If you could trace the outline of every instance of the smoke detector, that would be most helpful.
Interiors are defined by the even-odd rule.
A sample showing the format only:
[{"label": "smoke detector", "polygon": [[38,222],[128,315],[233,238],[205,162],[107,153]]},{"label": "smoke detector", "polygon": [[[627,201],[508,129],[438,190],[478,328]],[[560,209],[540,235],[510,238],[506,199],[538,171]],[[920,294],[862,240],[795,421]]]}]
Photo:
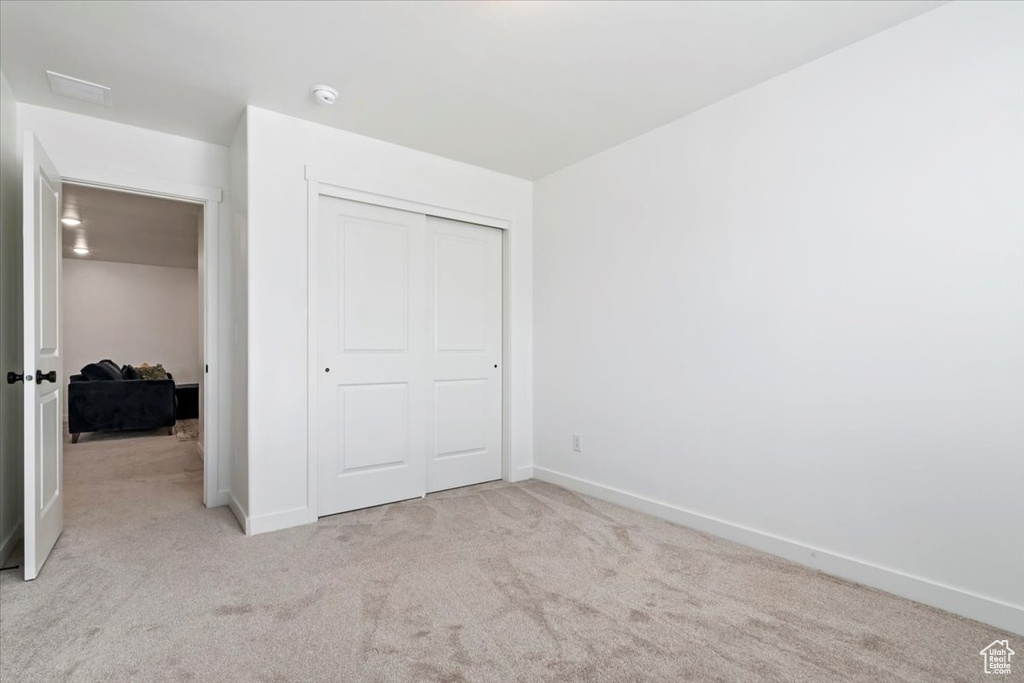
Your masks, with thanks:
[{"label": "smoke detector", "polygon": [[315,85],[312,90],[313,95],[318,104],[325,105],[332,105],[336,102],[338,94],[338,90],[326,85]]},{"label": "smoke detector", "polygon": [[112,107],[112,93],[109,87],[93,83],[47,70],[47,77],[52,90],[57,95],[92,103]]}]

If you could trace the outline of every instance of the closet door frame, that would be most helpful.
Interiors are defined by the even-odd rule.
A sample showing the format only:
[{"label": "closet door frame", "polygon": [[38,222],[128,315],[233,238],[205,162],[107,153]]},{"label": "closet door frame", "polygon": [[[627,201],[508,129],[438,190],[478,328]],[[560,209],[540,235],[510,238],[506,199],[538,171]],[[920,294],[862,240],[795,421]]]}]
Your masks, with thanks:
[{"label": "closet door frame", "polygon": [[510,455],[512,376],[510,302],[511,285],[510,240],[514,223],[508,219],[478,214],[455,207],[443,207],[405,198],[373,193],[333,182],[329,172],[307,166],[305,170],[307,185],[307,268],[308,275],[307,320],[307,439],[308,449],[307,484],[308,508],[312,523],[318,518],[319,502],[319,446],[317,438],[320,413],[318,390],[319,371],[318,358],[319,323],[316,312],[318,308],[318,288],[316,264],[320,197],[325,196],[500,229],[502,233],[502,399],[501,477],[505,481],[513,481],[513,472]]}]

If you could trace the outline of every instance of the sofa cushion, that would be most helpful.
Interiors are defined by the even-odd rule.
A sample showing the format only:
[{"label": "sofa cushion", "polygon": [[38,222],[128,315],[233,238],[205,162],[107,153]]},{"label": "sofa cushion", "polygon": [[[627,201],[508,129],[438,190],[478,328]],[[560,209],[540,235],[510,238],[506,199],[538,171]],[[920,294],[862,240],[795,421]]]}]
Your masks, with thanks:
[{"label": "sofa cushion", "polygon": [[124,365],[121,369],[121,378],[125,380],[140,380],[141,376],[137,369],[130,365]]},{"label": "sofa cushion", "polygon": [[111,364],[102,361],[98,363],[91,363],[85,366],[81,369],[81,373],[88,381],[105,381],[122,380],[120,368],[111,367]]}]

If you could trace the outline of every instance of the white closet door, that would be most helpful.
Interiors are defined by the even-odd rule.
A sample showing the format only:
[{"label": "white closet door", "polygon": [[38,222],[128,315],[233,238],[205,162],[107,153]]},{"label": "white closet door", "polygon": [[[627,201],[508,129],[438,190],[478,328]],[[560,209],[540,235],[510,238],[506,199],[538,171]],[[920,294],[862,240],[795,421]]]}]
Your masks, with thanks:
[{"label": "white closet door", "polygon": [[502,239],[501,230],[427,216],[427,302],[428,376],[431,386],[431,417],[428,430],[427,491],[431,492],[494,480],[501,478],[502,395]]},{"label": "white closet door", "polygon": [[320,197],[317,266],[318,352],[318,416],[319,512],[320,516],[421,496],[425,486],[425,461],[429,398],[426,365],[426,235],[425,216],[327,197]]}]

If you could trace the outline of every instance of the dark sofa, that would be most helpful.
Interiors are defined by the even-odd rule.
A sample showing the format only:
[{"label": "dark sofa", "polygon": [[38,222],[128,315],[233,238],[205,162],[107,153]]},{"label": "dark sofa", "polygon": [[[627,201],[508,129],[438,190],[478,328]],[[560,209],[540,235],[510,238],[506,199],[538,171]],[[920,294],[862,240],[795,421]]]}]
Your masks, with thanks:
[{"label": "dark sofa", "polygon": [[175,383],[169,374],[168,379],[152,380],[128,379],[92,379],[83,374],[71,375],[68,390],[68,421],[73,443],[77,443],[81,432],[154,429],[164,427],[172,434],[175,421]]}]

